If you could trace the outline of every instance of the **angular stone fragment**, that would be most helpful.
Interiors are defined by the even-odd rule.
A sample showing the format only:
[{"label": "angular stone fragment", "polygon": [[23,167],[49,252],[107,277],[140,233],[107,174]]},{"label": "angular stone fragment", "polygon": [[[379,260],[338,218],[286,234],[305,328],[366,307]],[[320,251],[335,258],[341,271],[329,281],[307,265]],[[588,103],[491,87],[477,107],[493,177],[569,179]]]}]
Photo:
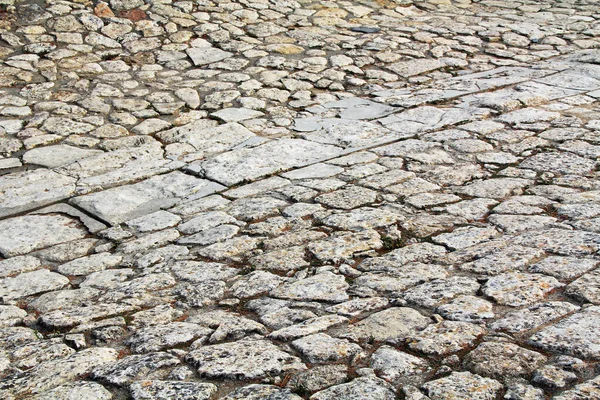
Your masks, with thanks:
[{"label": "angular stone fragment", "polygon": [[72,199],[73,203],[104,220],[112,224],[117,224],[145,214],[149,214],[163,208],[171,207],[185,198],[193,197],[198,198],[206,196],[222,189],[221,185],[177,172],[167,174],[154,177],[136,184],[123,186],[96,193],[90,194]]},{"label": "angular stone fragment", "polygon": [[[337,315],[324,315],[322,316],[306,319],[302,322],[294,325],[287,326],[272,332],[269,336],[277,340],[290,340],[309,335],[329,329],[331,327],[347,322],[347,318]],[[296,315],[299,317],[309,316],[310,314],[306,313],[304,314]],[[277,315],[270,314],[269,317],[273,317]]]},{"label": "angular stone fragment", "polygon": [[30,256],[17,256],[4,260],[0,261],[0,278],[3,278],[17,275],[24,272],[29,272],[38,269],[41,265],[40,260],[34,257]]},{"label": "angular stone fragment", "polygon": [[245,180],[252,180],[280,171],[295,167],[303,166],[339,155],[341,149],[335,146],[325,145],[298,139],[280,139],[271,141],[250,149],[239,149],[221,154],[201,163],[199,167],[206,177],[228,186],[240,183]]},{"label": "angular stone fragment", "polygon": [[515,243],[520,245],[543,249],[548,252],[570,256],[582,256],[592,254],[600,250],[600,234],[592,232],[552,228],[539,232],[526,232],[515,238]]},{"label": "angular stone fragment", "polygon": [[78,221],[62,215],[26,215],[0,221],[0,251],[5,257],[9,257],[24,254],[50,246],[83,238],[87,233]]},{"label": "angular stone fragment", "polygon": [[319,196],[315,200],[329,207],[345,209],[351,209],[365,205],[374,202],[376,199],[376,192],[369,189],[363,188],[356,186],[351,186],[346,188]]},{"label": "angular stone fragment", "polygon": [[222,400],[261,400],[266,399],[289,400],[301,400],[302,398],[292,392],[288,389],[281,389],[280,387],[273,385],[255,384],[251,384],[235,390],[227,395],[219,399]]},{"label": "angular stone fragment", "polygon": [[399,75],[403,77],[409,77],[442,68],[446,65],[440,60],[436,59],[415,59],[413,60],[400,62],[390,65],[388,68]]},{"label": "angular stone fragment", "polygon": [[271,295],[280,298],[304,301],[316,300],[318,301],[341,302],[349,299],[346,289],[350,286],[346,282],[344,276],[328,272],[324,272],[314,276],[294,281],[280,286],[271,292]]},{"label": "angular stone fragment", "polygon": [[146,353],[159,351],[191,342],[199,337],[206,336],[212,333],[212,329],[202,327],[198,325],[184,322],[173,322],[163,325],[158,325],[137,330],[127,341],[134,353]]},{"label": "angular stone fragment", "polygon": [[437,279],[415,287],[406,291],[402,297],[409,302],[423,307],[427,307],[431,308],[441,304],[446,300],[450,300],[459,295],[471,295],[476,293],[480,285],[474,280],[468,277],[455,276],[445,279]]},{"label": "angular stone fragment", "polygon": [[596,399],[600,398],[600,376],[597,377],[577,385],[572,389],[565,391],[554,398],[556,400],[575,400],[592,399]]},{"label": "angular stone fragment", "polygon": [[65,277],[59,274],[51,272],[46,269],[41,269],[36,271],[24,273],[12,278],[7,278],[0,280],[0,297],[4,302],[31,295],[56,290],[61,289],[70,284],[69,280]]},{"label": "angular stone fragment", "polygon": [[0,327],[6,327],[18,325],[27,314],[27,312],[16,306],[2,305],[0,308]]},{"label": "angular stone fragment", "polygon": [[353,400],[361,400],[365,399],[376,400],[395,400],[396,396],[391,385],[381,379],[374,377],[362,377],[355,379],[351,382],[334,386],[316,393],[310,397],[310,400],[334,400],[338,399]]},{"label": "angular stone fragment", "polygon": [[591,303],[596,305],[600,304],[600,270],[595,270],[585,274],[567,286],[565,294],[579,301]]},{"label": "angular stone fragment", "polygon": [[454,372],[449,375],[450,376],[431,381],[421,386],[431,400],[494,400],[503,387],[498,381],[488,378],[484,378],[478,375],[467,372]]},{"label": "angular stone fragment", "polygon": [[347,361],[351,359],[355,355],[362,351],[361,347],[344,339],[337,339],[322,333],[318,333],[295,340],[291,344],[293,347],[303,354],[310,363],[319,363],[334,362],[342,360]]},{"label": "angular stone fragment", "polygon": [[427,355],[444,356],[472,347],[477,339],[486,333],[485,329],[477,325],[465,322],[449,321],[443,321],[441,323],[430,325],[423,330],[411,335],[407,341],[411,349]]},{"label": "angular stone fragment", "polygon": [[495,300],[497,303],[514,307],[528,305],[541,300],[551,291],[563,285],[554,278],[536,274],[506,273],[490,278],[483,287],[482,290],[485,295]]},{"label": "angular stone fragment", "polygon": [[425,373],[429,370],[429,365],[425,360],[407,353],[399,351],[389,346],[382,346],[372,354],[370,365],[379,377],[395,385],[400,384],[412,377]]},{"label": "angular stone fragment", "polygon": [[471,370],[472,372],[486,376],[499,378],[511,376],[527,376],[548,360],[541,354],[521,347],[513,343],[495,342],[484,342],[466,356],[464,362],[465,367]]},{"label": "angular stone fragment", "polygon": [[413,309],[401,307],[394,307],[386,310],[375,313],[364,319],[350,326],[347,332],[339,336],[358,341],[365,341],[388,342],[394,344],[402,342],[405,338],[419,330],[425,328],[431,321]]},{"label": "angular stone fragment", "polygon": [[330,236],[322,240],[312,242],[308,246],[308,250],[318,259],[323,261],[330,260],[334,262],[351,258],[353,254],[363,251],[382,248],[383,244],[378,233],[371,229],[367,229],[356,232],[335,232]]},{"label": "angular stone fragment", "polygon": [[67,145],[55,145],[45,147],[37,148],[27,151],[23,156],[23,161],[29,164],[34,164],[43,166],[49,168],[53,168],[72,163],[80,159],[101,153],[103,152],[99,150],[82,149]]},{"label": "angular stone fragment", "polygon": [[536,171],[545,172],[553,172],[559,174],[574,174],[583,175],[591,172],[596,164],[593,160],[581,157],[568,152],[553,152],[551,153],[539,153],[524,160],[520,165],[521,168],[531,169]]},{"label": "angular stone fragment", "polygon": [[113,398],[112,393],[98,383],[81,381],[79,382],[67,383],[32,397],[32,400],[70,400],[75,399],[98,400],[109,400]]},{"label": "angular stone fragment", "polygon": [[525,179],[515,178],[497,178],[491,179],[483,180],[468,184],[458,190],[458,192],[475,197],[499,199],[507,197],[512,194],[520,194],[524,188],[532,183],[531,181]]},{"label": "angular stone fragment", "polygon": [[556,351],[587,359],[600,359],[600,326],[598,323],[600,316],[600,308],[596,306],[592,306],[585,309],[562,320],[555,324],[545,328],[531,336],[528,342],[534,346],[547,351]]},{"label": "angular stone fragment", "polygon": [[76,179],[45,169],[33,170],[13,173],[0,176],[0,194],[0,217],[16,214],[25,211],[68,198],[75,194],[75,187]]},{"label": "angular stone fragment", "polygon": [[448,319],[456,321],[465,321],[469,322],[487,319],[494,318],[493,307],[491,303],[484,299],[474,296],[466,295],[457,297],[448,303],[438,307],[436,311],[439,314]]},{"label": "angular stone fragment", "polygon": [[166,399],[191,400],[210,400],[217,391],[217,386],[210,383],[184,382],[178,381],[167,381],[152,380],[133,383],[130,387],[131,395],[134,400],[151,400]]},{"label": "angular stone fragment", "polygon": [[242,340],[237,342],[205,346],[191,352],[187,356],[188,361],[198,368],[199,375],[209,378],[247,380],[260,379],[269,376],[278,375],[285,372],[302,370],[307,369],[300,359],[282,351],[270,342],[265,340]]},{"label": "angular stone fragment", "polygon": [[491,324],[491,328],[495,330],[501,330],[513,333],[518,333],[539,327],[575,311],[579,310],[579,307],[566,302],[546,302],[536,304],[520,310],[508,313],[502,318],[495,321]]},{"label": "angular stone fragment", "polygon": [[126,386],[134,381],[139,380],[156,371],[162,368],[166,368],[178,365],[180,362],[178,358],[170,354],[162,352],[150,353],[142,355],[129,355],[104,365],[97,367],[92,370],[91,377],[96,380],[118,386]]},{"label": "angular stone fragment", "polygon": [[119,255],[114,255],[108,252],[104,252],[76,259],[58,267],[58,272],[64,275],[79,276],[87,275],[98,271],[115,267],[121,263],[123,257]]},{"label": "angular stone fragment", "polygon": [[[347,366],[342,364],[330,364],[326,365],[317,365],[307,370],[294,375],[288,384],[289,387],[298,392],[314,392],[325,389],[332,386],[346,382],[347,378]],[[300,400],[299,398],[293,400]]]},{"label": "angular stone fragment", "polygon": [[4,398],[18,397],[28,395],[39,394],[84,376],[94,369],[115,362],[117,358],[117,351],[109,348],[92,348],[83,350],[65,358],[47,361],[38,365],[24,374],[13,376],[0,383],[0,395]]}]

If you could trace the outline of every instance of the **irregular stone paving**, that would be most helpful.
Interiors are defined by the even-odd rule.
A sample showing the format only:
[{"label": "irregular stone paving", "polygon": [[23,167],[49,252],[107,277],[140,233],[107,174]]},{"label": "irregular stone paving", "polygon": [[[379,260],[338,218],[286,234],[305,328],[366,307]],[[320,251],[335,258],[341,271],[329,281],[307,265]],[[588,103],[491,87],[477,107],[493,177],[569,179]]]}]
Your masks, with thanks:
[{"label": "irregular stone paving", "polygon": [[600,9],[597,0],[328,0],[91,0],[0,0],[0,399],[141,399],[484,400],[600,399]]}]

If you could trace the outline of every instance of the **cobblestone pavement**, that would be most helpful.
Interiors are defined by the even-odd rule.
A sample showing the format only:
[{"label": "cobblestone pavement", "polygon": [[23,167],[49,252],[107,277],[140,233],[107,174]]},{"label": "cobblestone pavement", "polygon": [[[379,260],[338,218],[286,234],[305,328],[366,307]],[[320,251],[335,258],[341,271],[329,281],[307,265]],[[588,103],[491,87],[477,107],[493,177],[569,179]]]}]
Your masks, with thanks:
[{"label": "cobblestone pavement", "polygon": [[0,399],[187,399],[314,400],[600,399],[600,76],[600,7],[597,0],[432,0],[428,1],[196,0],[25,1],[0,0]]}]

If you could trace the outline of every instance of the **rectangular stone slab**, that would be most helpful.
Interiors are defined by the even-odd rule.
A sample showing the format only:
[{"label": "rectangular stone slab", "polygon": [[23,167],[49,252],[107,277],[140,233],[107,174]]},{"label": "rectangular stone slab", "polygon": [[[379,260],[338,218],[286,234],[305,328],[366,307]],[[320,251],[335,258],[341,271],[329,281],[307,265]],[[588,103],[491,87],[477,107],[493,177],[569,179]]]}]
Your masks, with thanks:
[{"label": "rectangular stone slab", "polygon": [[159,175],[135,184],[118,187],[95,193],[90,194],[73,199],[72,203],[82,208],[101,219],[113,225],[121,223],[133,218],[152,213],[161,209],[170,207],[178,203],[183,199],[190,196],[196,198],[209,195],[225,188],[217,183],[198,178],[176,171],[163,175]]},{"label": "rectangular stone slab", "polygon": [[75,185],[76,179],[45,169],[37,169],[0,176],[0,217],[4,217],[26,211],[65,199],[71,196],[75,193]]},{"label": "rectangular stone slab", "polygon": [[207,178],[215,180],[227,186],[235,185],[244,181],[253,180],[294,167],[300,167],[338,156],[343,151],[339,147],[298,139],[280,139],[268,142],[253,148],[242,148],[223,153],[201,163],[190,165],[189,170],[195,172],[204,174]]}]

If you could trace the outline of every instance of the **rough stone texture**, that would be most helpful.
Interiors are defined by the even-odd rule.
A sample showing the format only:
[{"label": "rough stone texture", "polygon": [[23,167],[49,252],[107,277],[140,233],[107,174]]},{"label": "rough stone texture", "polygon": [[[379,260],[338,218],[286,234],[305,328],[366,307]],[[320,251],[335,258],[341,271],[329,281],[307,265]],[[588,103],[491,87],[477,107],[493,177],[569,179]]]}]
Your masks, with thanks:
[{"label": "rough stone texture", "polygon": [[216,398],[245,400],[374,399],[600,399],[597,381],[600,227],[600,36],[597,0],[498,1],[494,0],[302,1],[48,1],[0,0],[0,375],[0,399]]},{"label": "rough stone texture", "polygon": [[541,330],[529,338],[529,343],[544,350],[559,351],[579,357],[587,359],[598,359],[600,355],[598,343],[598,326],[597,322],[600,315],[600,308],[593,306],[562,320],[555,324]]},{"label": "rough stone texture", "polygon": [[0,222],[0,253],[7,257],[10,257],[27,253],[54,245],[71,241],[85,237],[87,233],[81,226],[77,220],[61,215],[28,215],[4,220]]},{"label": "rough stone texture", "polygon": [[198,373],[209,378],[236,379],[248,380],[264,378],[273,374],[277,375],[283,372],[307,369],[300,359],[282,351],[268,341],[260,340],[247,340],[229,344],[221,344],[202,347],[189,353],[186,358],[198,369]]},{"label": "rough stone texture", "polygon": [[484,342],[466,356],[464,362],[465,367],[478,374],[497,378],[513,376],[526,376],[532,372],[548,360],[543,354],[522,348],[512,343],[504,343]]},{"label": "rough stone texture", "polygon": [[489,378],[485,378],[468,372],[454,372],[447,377],[439,379],[426,383],[422,387],[430,399],[435,400],[473,399],[474,400],[494,400],[503,386],[497,381]]}]

